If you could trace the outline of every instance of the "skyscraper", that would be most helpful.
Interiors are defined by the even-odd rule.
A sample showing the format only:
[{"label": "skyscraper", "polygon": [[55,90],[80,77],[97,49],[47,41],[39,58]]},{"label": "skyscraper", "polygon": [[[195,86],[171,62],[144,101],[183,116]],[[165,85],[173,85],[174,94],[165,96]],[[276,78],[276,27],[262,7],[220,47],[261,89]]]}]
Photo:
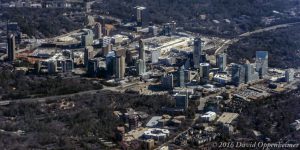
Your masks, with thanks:
[{"label": "skyscraper", "polygon": [[94,37],[92,30],[88,29],[83,29],[84,34],[81,36],[81,40],[82,46],[86,47],[87,46],[92,46],[93,44],[93,35]]},{"label": "skyscraper", "polygon": [[166,36],[169,36],[173,35],[176,31],[176,23],[177,22],[173,21],[170,23],[163,24],[162,30],[162,34]]},{"label": "skyscraper", "polygon": [[92,77],[96,77],[98,73],[99,69],[99,61],[96,59],[91,59],[89,60],[88,61],[88,67],[87,72],[88,76]]},{"label": "skyscraper", "polygon": [[95,28],[95,35],[96,39],[98,39],[102,38],[102,25],[100,23],[96,23]]},{"label": "skyscraper", "polygon": [[57,61],[53,60],[54,61],[48,61],[47,66],[48,64],[48,74],[53,74],[57,72]]},{"label": "skyscraper", "polygon": [[115,67],[114,63],[116,56],[115,51],[113,51],[109,52],[106,56],[106,63],[107,77],[113,75],[115,69],[113,68]]},{"label": "skyscraper", "polygon": [[141,59],[145,61],[145,53],[144,44],[142,40],[139,40],[139,59]]},{"label": "skyscraper", "polygon": [[256,62],[255,60],[256,66],[256,71],[259,72],[260,79],[261,78],[262,78],[267,74],[268,66],[268,51],[257,51],[256,54]]},{"label": "skyscraper", "polygon": [[193,56],[194,68],[198,69],[200,68],[200,64],[201,52],[202,54],[201,49],[201,39],[200,37],[196,37],[194,40],[194,47]]},{"label": "skyscraper", "polygon": [[209,79],[210,68],[210,64],[208,63],[200,63],[200,78],[207,80]]},{"label": "skyscraper", "polygon": [[226,71],[225,70],[227,63],[227,54],[223,53],[224,54],[218,54],[216,57],[216,66],[218,67],[220,72]]},{"label": "skyscraper", "polygon": [[145,7],[138,6],[134,8],[136,8],[136,18],[137,26],[140,27],[143,25],[143,10],[144,10],[147,8]]},{"label": "skyscraper", "polygon": [[144,44],[142,40],[139,40],[139,59],[136,64],[137,71],[139,75],[141,75],[145,73],[146,71],[146,66],[145,53]]},{"label": "skyscraper", "polygon": [[173,74],[167,74],[162,77],[162,81],[161,84],[162,82],[162,86],[165,90],[166,89],[170,90],[174,88],[174,79]]},{"label": "skyscraper", "polygon": [[144,74],[146,71],[146,65],[144,60],[140,59],[138,59],[136,63],[137,74],[140,75]]},{"label": "skyscraper", "polygon": [[200,63],[203,63],[207,62],[207,54],[206,53],[202,53],[200,56]]},{"label": "skyscraper", "polygon": [[125,75],[125,68],[126,66],[125,61],[125,57],[123,56],[119,56],[117,57],[116,58],[116,78],[120,79],[124,79]]},{"label": "skyscraper", "polygon": [[286,82],[290,82],[294,80],[294,75],[295,73],[293,69],[287,69],[285,72],[285,80]]},{"label": "skyscraper", "polygon": [[189,104],[188,95],[186,94],[182,94],[176,93],[174,96],[176,102],[176,106],[177,108],[186,109],[184,110],[188,109],[188,102]]},{"label": "skyscraper", "polygon": [[10,34],[7,39],[8,47],[7,53],[8,55],[8,61],[14,61],[15,59],[15,49],[16,51],[15,36],[12,34]]},{"label": "skyscraper", "polygon": [[107,44],[103,45],[102,49],[102,53],[104,57],[105,56],[112,50],[112,44],[108,43],[110,44]]},{"label": "skyscraper", "polygon": [[245,69],[243,65],[235,64],[233,64],[232,67],[232,78],[231,80],[234,85],[239,86],[241,84],[245,83]]},{"label": "skyscraper", "polygon": [[185,82],[184,66],[184,65],[180,67],[179,70],[179,85],[180,87],[184,87],[185,85],[184,81]]},{"label": "skyscraper", "polygon": [[93,56],[93,47],[89,46],[87,46],[86,48],[85,46],[84,53],[84,64],[86,68],[88,67],[88,63],[89,59],[91,59]]},{"label": "skyscraper", "polygon": [[152,51],[151,52],[151,62],[154,63],[158,63],[158,62],[160,55],[160,51],[158,50],[154,50]]},{"label": "skyscraper", "polygon": [[66,72],[66,61],[64,60],[60,61],[58,61],[58,63],[60,67],[60,72]]},{"label": "skyscraper", "polygon": [[136,129],[137,127],[138,129],[138,116],[134,114],[130,114],[128,118],[129,129],[132,130]]},{"label": "skyscraper", "polygon": [[244,65],[245,69],[245,83],[248,83],[259,79],[259,75],[257,71],[256,73],[254,66],[255,68],[254,64],[252,64],[248,63]]},{"label": "skyscraper", "polygon": [[74,61],[72,59],[68,59],[64,62],[66,62],[66,70],[67,72],[71,72],[74,68]]},{"label": "skyscraper", "polygon": [[157,36],[158,34],[158,27],[154,26],[150,26],[149,29],[149,34],[150,32],[153,36]]}]

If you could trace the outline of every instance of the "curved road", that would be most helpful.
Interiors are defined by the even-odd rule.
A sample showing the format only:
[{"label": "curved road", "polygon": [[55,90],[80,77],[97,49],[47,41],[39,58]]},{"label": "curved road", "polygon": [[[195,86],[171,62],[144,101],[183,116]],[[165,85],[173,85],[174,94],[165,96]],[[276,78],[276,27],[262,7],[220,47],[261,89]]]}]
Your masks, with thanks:
[{"label": "curved road", "polygon": [[261,29],[260,29],[253,31],[244,33],[240,35],[236,38],[228,40],[227,40],[215,51],[215,55],[216,55],[223,52],[231,45],[237,42],[243,38],[246,37],[250,36],[254,34],[260,33],[268,31],[275,30],[280,28],[284,28],[295,25],[296,24],[300,24],[300,22],[295,22],[293,23],[289,23],[277,25],[272,26]]}]

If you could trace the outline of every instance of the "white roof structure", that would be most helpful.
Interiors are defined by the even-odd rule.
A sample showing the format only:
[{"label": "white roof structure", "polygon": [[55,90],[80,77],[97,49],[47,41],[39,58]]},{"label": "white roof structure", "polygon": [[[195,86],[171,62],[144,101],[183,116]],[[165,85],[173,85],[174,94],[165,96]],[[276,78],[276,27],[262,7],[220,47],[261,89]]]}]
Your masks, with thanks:
[{"label": "white roof structure", "polygon": [[147,8],[142,6],[141,6],[137,6],[133,8],[135,8],[141,10],[145,10]]},{"label": "white roof structure", "polygon": [[216,121],[223,124],[231,124],[239,115],[240,114],[234,113],[225,112],[219,117],[220,118]]},{"label": "white roof structure", "polygon": [[158,120],[162,119],[162,116],[153,116],[150,120],[146,125],[146,127],[154,127],[158,124]]},{"label": "white roof structure", "polygon": [[148,139],[163,140],[167,138],[169,136],[170,132],[169,130],[165,129],[155,128],[151,128],[144,132],[144,137]]},{"label": "white roof structure", "polygon": [[202,114],[201,118],[210,118],[216,116],[216,113],[211,111],[206,112],[203,116]]}]

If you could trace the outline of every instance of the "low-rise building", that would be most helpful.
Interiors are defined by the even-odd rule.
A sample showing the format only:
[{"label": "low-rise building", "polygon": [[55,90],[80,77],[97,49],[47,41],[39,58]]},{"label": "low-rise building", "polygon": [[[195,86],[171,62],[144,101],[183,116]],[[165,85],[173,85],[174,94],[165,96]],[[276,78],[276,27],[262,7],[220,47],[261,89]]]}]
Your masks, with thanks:
[{"label": "low-rise building", "polygon": [[225,112],[218,118],[217,122],[223,124],[232,124],[232,122],[240,115],[236,113],[234,113]]},{"label": "low-rise building", "polygon": [[145,131],[143,136],[147,139],[153,139],[158,141],[162,141],[167,140],[165,139],[169,136],[170,132],[169,130],[165,129],[155,128],[151,128],[153,129],[147,129],[149,130]]},{"label": "low-rise building", "polygon": [[213,80],[218,83],[224,85],[230,83],[231,79],[227,74],[221,73],[217,73],[219,74],[214,75]]},{"label": "low-rise building", "polygon": [[201,117],[202,120],[209,122],[214,121],[216,119],[217,115],[215,112],[210,111],[208,112],[207,112],[203,115]]}]

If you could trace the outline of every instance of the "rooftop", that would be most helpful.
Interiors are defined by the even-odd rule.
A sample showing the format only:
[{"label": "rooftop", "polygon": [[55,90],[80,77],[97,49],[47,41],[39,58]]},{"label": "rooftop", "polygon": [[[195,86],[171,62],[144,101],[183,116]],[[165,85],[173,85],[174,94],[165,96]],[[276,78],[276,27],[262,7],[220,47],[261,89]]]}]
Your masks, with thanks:
[{"label": "rooftop", "polygon": [[233,120],[234,121],[239,115],[240,114],[234,113],[225,112],[218,118],[217,122],[224,124],[231,124]]},{"label": "rooftop", "polygon": [[158,120],[162,119],[162,116],[153,116],[150,120],[146,125],[146,127],[154,127],[158,124]]}]

